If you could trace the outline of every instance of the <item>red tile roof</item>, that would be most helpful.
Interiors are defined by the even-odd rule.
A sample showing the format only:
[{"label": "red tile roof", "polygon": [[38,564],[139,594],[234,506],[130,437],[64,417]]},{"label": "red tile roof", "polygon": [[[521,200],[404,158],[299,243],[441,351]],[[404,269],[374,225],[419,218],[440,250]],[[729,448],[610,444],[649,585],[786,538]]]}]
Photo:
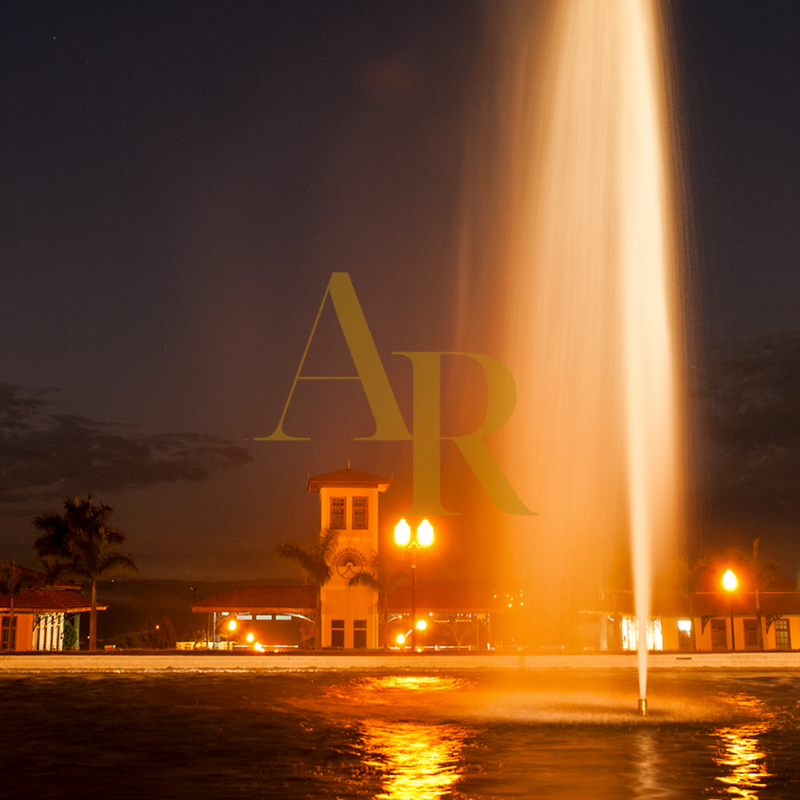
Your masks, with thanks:
[{"label": "red tile roof", "polygon": [[382,493],[388,489],[391,483],[391,479],[347,467],[347,468],[310,478],[308,482],[308,492],[318,493],[321,487],[365,487],[376,488]]},{"label": "red tile roof", "polygon": [[[502,611],[505,607],[504,603],[489,592],[471,588],[436,585],[417,586],[416,605],[418,611],[441,613],[482,613]],[[411,611],[411,587],[405,586],[397,589],[388,597],[387,606],[389,611],[395,613],[405,613]]]},{"label": "red tile roof", "polygon": [[[62,612],[69,613],[90,611],[91,607],[90,600],[76,592],[50,588],[30,589],[23,590],[14,597],[14,612],[23,614],[39,612]],[[7,614],[10,610],[11,597],[7,595],[0,595],[0,611]],[[97,610],[105,610],[108,606],[98,605]]]},{"label": "red tile roof", "polygon": [[196,602],[192,607],[193,612],[220,612],[297,613],[307,613],[316,610],[316,588],[312,586],[283,585],[285,586],[250,586],[228,592]]},{"label": "red tile roof", "polygon": [[[739,617],[756,617],[755,593],[738,591],[730,594],[726,592],[697,592],[692,597],[692,610],[695,617],[723,617],[733,615]],[[800,592],[759,592],[761,610],[762,616],[800,615]],[[678,594],[658,593],[653,597],[652,612],[654,616],[669,617],[689,617],[689,599]],[[619,613],[629,615],[634,614],[634,603],[632,594],[628,592],[620,592],[617,596],[615,606],[611,596],[600,604],[603,613]]]},{"label": "red tile roof", "polygon": [[[747,592],[735,592],[731,594],[726,593],[699,593],[694,596],[693,604],[695,616],[728,616],[733,612],[734,616],[756,617],[756,604],[755,593]],[[760,592],[759,599],[762,616],[796,615],[800,614],[800,592]]]}]

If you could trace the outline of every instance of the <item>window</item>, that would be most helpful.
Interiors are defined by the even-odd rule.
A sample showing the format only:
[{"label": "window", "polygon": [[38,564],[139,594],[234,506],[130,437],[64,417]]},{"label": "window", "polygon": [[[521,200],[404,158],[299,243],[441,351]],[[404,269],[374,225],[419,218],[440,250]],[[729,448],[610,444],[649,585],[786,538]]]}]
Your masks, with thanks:
[{"label": "window", "polygon": [[331,638],[331,647],[344,648],[345,644],[344,642],[345,634],[345,620],[332,620],[331,627],[332,625]]},{"label": "window", "polygon": [[2,619],[2,633],[0,643],[0,649],[5,650],[15,650],[15,637],[17,625],[17,617],[13,617],[13,628],[11,625],[11,616],[4,616]]},{"label": "window", "polygon": [[330,528],[334,530],[341,530],[346,528],[346,498],[340,497],[331,497],[330,522]]},{"label": "window", "polygon": [[743,619],[744,635],[744,642],[745,650],[754,650],[758,649],[758,620],[754,619]]},{"label": "window", "polygon": [[629,617],[623,617],[621,626],[622,632],[622,649],[626,651],[635,651],[637,647],[638,632],[635,618]]},{"label": "window", "polygon": [[646,638],[648,650],[653,651],[663,651],[663,645],[662,622],[660,617],[655,617],[646,623]]},{"label": "window", "polygon": [[366,529],[369,527],[368,518],[368,497],[354,497],[352,515],[353,513],[352,525],[353,529]]},{"label": "window", "polygon": [[712,651],[725,651],[728,649],[727,636],[727,620],[723,619],[711,619],[711,626]]},{"label": "window", "polygon": [[354,648],[359,649],[363,649],[367,647],[367,620],[354,620]]},{"label": "window", "polygon": [[692,624],[691,620],[683,619],[678,621],[677,625],[678,629],[678,642],[680,651],[692,651],[692,645],[691,628]]},{"label": "window", "polygon": [[785,619],[779,619],[774,621],[775,629],[776,650],[780,650],[787,651],[791,649],[789,626],[789,621]]}]

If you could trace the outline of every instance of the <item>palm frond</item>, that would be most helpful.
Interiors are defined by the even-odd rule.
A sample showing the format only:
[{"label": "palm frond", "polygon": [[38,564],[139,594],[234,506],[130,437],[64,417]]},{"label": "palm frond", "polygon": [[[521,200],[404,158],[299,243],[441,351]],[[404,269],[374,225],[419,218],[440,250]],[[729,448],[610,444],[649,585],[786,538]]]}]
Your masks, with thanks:
[{"label": "palm frond", "polygon": [[127,574],[131,575],[136,574],[137,570],[136,564],[130,556],[123,553],[115,552],[106,555],[99,563],[96,575],[98,579],[102,580],[120,574]]},{"label": "palm frond", "polygon": [[292,542],[284,542],[276,545],[275,552],[279,557],[299,564],[305,573],[308,582],[320,587],[326,584],[332,576],[332,567],[330,563],[338,538],[338,531],[323,529],[320,533],[316,545],[306,548]]},{"label": "palm frond", "polygon": [[290,542],[284,542],[276,544],[275,553],[281,558],[298,563],[305,571],[309,568],[313,560],[313,556],[309,551],[294,543]]},{"label": "palm frond", "polygon": [[14,563],[0,562],[0,594],[14,597],[24,589],[38,585],[40,578],[20,568]]},{"label": "palm frond", "polygon": [[32,521],[33,526],[41,532],[33,544],[38,560],[45,564],[50,582],[64,577],[88,581],[110,576],[109,565],[118,564],[119,571],[130,572],[135,566],[130,556],[118,553],[110,548],[125,541],[125,534],[108,524],[114,508],[104,504],[94,504],[90,495],[87,499],[66,497],[62,514],[48,513],[37,516]]},{"label": "palm frond", "polygon": [[349,586],[362,586],[373,589],[384,595],[390,594],[408,581],[408,575],[403,571],[391,570],[379,554],[375,553],[370,558],[368,568],[350,579]]},{"label": "palm frond", "polygon": [[381,584],[378,578],[369,571],[363,570],[349,579],[348,585],[352,587],[362,587],[372,589],[376,591],[381,591]]}]

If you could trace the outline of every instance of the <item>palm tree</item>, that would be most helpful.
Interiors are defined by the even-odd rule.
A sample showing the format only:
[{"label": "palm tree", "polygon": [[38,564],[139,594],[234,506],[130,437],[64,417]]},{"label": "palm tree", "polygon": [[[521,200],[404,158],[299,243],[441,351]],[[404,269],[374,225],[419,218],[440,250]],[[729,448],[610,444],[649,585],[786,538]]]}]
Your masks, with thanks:
[{"label": "palm tree", "polygon": [[758,555],[760,539],[756,538],[752,544],[752,558],[745,552],[738,548],[731,548],[728,552],[728,556],[738,562],[742,571],[750,576],[754,590],[757,622],[756,626],[757,638],[757,650],[764,651],[764,645],[761,604],[759,593],[769,589],[780,582],[782,569],[779,563],[771,559],[763,559],[759,562]]},{"label": "palm tree", "polygon": [[323,529],[320,533],[316,545],[305,547],[292,542],[284,542],[276,545],[275,552],[280,557],[299,564],[305,573],[305,584],[314,586],[316,591],[315,650],[321,650],[322,646],[321,609],[321,589],[330,579],[332,575],[332,567],[330,560],[334,552],[338,539],[338,530]]},{"label": "palm tree", "polygon": [[389,572],[385,562],[376,552],[371,558],[367,569],[360,572],[349,580],[349,586],[359,586],[369,588],[378,592],[381,619],[379,633],[382,644],[384,650],[388,650],[389,643],[385,635],[385,631],[388,621],[388,596],[407,581],[407,577],[400,571]]},{"label": "palm tree", "polygon": [[96,651],[97,606],[96,595],[97,581],[122,573],[132,574],[136,572],[136,566],[131,557],[112,548],[123,543],[126,535],[108,524],[114,508],[104,504],[94,505],[90,495],[86,500],[66,498],[63,514],[48,513],[35,517],[31,523],[42,533],[33,544],[37,556],[46,566],[50,583],[63,577],[92,583],[89,650]]}]

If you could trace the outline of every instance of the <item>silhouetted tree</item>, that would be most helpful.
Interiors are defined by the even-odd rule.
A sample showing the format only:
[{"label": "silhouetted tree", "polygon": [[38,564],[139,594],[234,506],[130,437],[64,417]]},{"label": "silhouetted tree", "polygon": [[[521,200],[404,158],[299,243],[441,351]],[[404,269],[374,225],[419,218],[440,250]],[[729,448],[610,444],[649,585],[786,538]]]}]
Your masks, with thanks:
[{"label": "silhouetted tree", "polygon": [[755,596],[757,623],[757,649],[763,651],[764,647],[760,593],[778,587],[782,582],[782,569],[779,563],[771,559],[763,559],[759,561],[758,554],[760,539],[756,538],[752,544],[752,556],[738,548],[733,548],[727,551],[728,560],[733,560],[740,575],[746,578],[753,588]]},{"label": "silhouetted tree", "polygon": [[138,634],[139,646],[148,649],[175,649],[177,642],[177,638],[171,621],[165,617],[158,623],[153,626],[149,626]]},{"label": "silhouetted tree", "polygon": [[90,639],[89,650],[96,650],[97,614],[96,586],[98,581],[122,573],[132,574],[136,572],[136,566],[131,557],[112,548],[123,543],[126,535],[108,524],[114,508],[104,504],[94,505],[90,496],[85,500],[78,498],[65,498],[63,514],[48,513],[35,517],[32,523],[41,533],[33,544],[38,558],[46,566],[49,581],[67,578],[91,583]]},{"label": "silhouetted tree", "polygon": [[691,650],[696,653],[697,647],[696,626],[694,620],[694,598],[701,584],[702,579],[709,566],[709,562],[704,557],[692,562],[684,556],[670,561],[666,577],[671,588],[679,594],[687,609],[689,618],[691,622]]},{"label": "silhouetted tree", "polygon": [[323,529],[320,533],[316,544],[310,547],[304,547],[296,543],[290,542],[276,544],[275,552],[279,557],[299,564],[304,572],[305,584],[314,586],[316,591],[316,616],[314,625],[315,633],[315,649],[319,651],[322,647],[321,609],[321,589],[330,579],[332,575],[332,568],[330,561],[335,549],[338,538],[338,531],[327,529]]},{"label": "silhouetted tree", "polygon": [[451,640],[459,651],[462,649],[463,643],[466,637],[476,631],[477,627],[475,622],[471,619],[459,619],[457,615],[448,620],[444,627],[444,631],[448,639]]}]

